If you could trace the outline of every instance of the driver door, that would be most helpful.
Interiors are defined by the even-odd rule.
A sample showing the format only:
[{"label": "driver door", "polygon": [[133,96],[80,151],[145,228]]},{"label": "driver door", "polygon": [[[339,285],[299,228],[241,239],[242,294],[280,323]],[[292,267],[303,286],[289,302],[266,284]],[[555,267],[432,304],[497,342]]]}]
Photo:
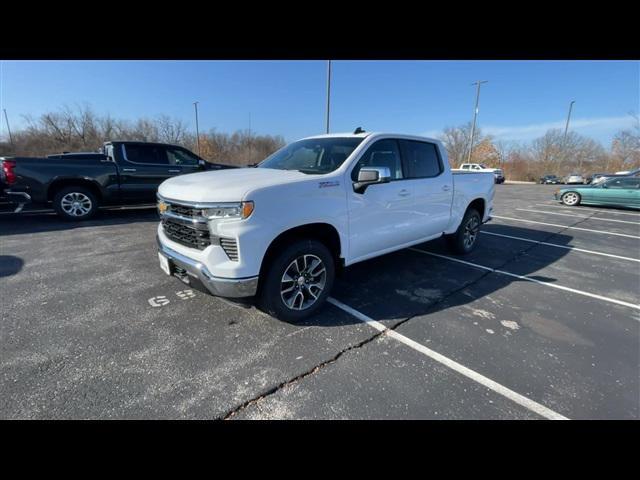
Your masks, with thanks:
[{"label": "driver door", "polygon": [[357,180],[359,170],[363,167],[387,167],[391,173],[391,181],[388,183],[369,185],[363,193],[356,193],[351,187],[348,191],[349,227],[349,251],[351,260],[362,260],[379,252],[411,241],[419,237],[418,216],[415,211],[414,188],[411,181],[405,178],[401,158],[399,145],[396,139],[382,139],[372,144],[356,162],[350,174],[351,183]]}]

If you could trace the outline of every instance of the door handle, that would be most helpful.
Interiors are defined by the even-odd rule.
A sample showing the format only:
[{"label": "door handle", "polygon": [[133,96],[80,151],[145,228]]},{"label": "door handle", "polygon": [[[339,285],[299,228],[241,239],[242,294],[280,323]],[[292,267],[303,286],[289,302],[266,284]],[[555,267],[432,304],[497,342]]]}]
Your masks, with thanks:
[{"label": "door handle", "polygon": [[400,196],[401,196],[405,197],[410,195],[410,191],[405,189],[403,189],[397,194]]},{"label": "door handle", "polygon": [[135,172],[138,171],[134,168],[123,168],[123,172]]},{"label": "door handle", "polygon": [[450,190],[450,186],[448,185],[444,185],[442,188],[443,191],[448,191]]},{"label": "door handle", "polygon": [[182,171],[178,169],[179,170],[168,170],[169,173],[179,173]]}]

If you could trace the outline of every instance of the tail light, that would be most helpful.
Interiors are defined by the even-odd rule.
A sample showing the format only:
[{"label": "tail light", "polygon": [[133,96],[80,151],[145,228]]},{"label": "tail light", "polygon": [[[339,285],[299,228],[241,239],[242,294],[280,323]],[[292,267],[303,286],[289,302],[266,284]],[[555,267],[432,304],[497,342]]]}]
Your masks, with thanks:
[{"label": "tail light", "polygon": [[17,178],[14,169],[16,165],[16,162],[11,160],[4,160],[1,162],[2,166],[2,171],[4,175],[6,183],[11,186],[15,182]]}]

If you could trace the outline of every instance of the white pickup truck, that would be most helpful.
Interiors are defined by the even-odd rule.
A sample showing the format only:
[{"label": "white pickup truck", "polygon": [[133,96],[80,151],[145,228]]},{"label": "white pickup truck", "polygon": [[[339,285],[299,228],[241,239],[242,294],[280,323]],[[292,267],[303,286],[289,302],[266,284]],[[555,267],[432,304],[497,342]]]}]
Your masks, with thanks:
[{"label": "white pickup truck", "polygon": [[202,284],[212,294],[225,297],[256,297],[258,306],[268,313],[287,321],[301,320],[317,311],[330,294],[336,269],[446,235],[454,252],[469,253],[476,244],[480,225],[490,219],[495,187],[491,173],[451,173],[446,152],[440,141],[416,136],[357,132],[351,134],[335,134],[310,137],[289,144],[254,167],[188,174],[165,180],[158,189],[158,208],[161,218],[157,231],[159,261],[163,270],[191,285]]},{"label": "white pickup truck", "polygon": [[502,169],[488,167],[484,164],[479,164],[465,163],[460,166],[459,170],[465,171],[480,172],[489,172],[494,174],[495,179],[495,183],[499,184],[504,183],[505,179],[504,174]]}]

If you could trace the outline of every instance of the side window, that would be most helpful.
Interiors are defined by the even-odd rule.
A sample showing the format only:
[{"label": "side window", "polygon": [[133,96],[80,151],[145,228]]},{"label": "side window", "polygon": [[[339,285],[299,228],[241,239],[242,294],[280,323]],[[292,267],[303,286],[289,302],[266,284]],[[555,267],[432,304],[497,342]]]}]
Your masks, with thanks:
[{"label": "side window", "polygon": [[401,158],[397,141],[392,139],[386,139],[377,141],[367,149],[354,168],[351,175],[353,181],[357,181],[358,173],[362,167],[388,167],[391,174],[391,180],[396,180],[404,178],[402,168]]},{"label": "side window", "polygon": [[164,147],[153,145],[139,145],[131,144],[129,145],[125,145],[126,155],[127,160],[131,162],[148,164],[163,165],[168,165],[169,163],[166,150]]},{"label": "side window", "polygon": [[197,157],[186,150],[175,148],[167,148],[168,161],[170,165],[192,165],[190,166],[198,165],[199,160]]},{"label": "side window", "polygon": [[467,170],[471,167],[469,166],[471,165],[465,164],[463,166],[462,164],[462,169]]},{"label": "side window", "polygon": [[634,189],[639,188],[640,184],[640,179],[636,178],[620,178],[622,179],[617,179],[610,182],[606,185],[610,188],[625,189]]},{"label": "side window", "polygon": [[442,173],[443,167],[438,154],[436,145],[431,143],[407,140],[400,140],[402,148],[403,157],[405,161],[406,170],[406,178],[421,178],[436,177]]}]

